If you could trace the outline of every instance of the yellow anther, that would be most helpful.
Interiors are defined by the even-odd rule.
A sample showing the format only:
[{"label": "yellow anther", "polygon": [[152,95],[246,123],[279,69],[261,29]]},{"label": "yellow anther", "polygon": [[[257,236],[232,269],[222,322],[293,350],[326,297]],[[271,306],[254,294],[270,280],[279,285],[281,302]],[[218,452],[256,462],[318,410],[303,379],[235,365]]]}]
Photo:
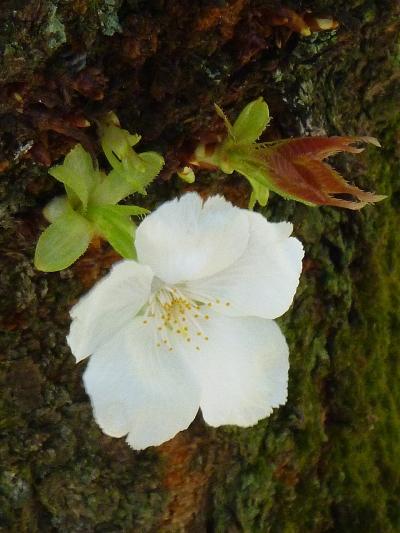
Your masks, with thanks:
[{"label": "yellow anther", "polygon": [[230,302],[226,302],[225,305],[225,306],[229,307],[231,305]]},{"label": "yellow anther", "polygon": [[204,337],[207,342],[209,340],[208,336],[206,336]]},{"label": "yellow anther", "polygon": [[205,315],[204,317],[206,321],[207,320],[210,318],[209,315]]},{"label": "yellow anther", "polygon": [[147,320],[143,320],[143,324],[148,324],[148,321]]},{"label": "yellow anther", "polygon": [[219,304],[221,303],[220,299],[216,299],[216,303]]},{"label": "yellow anther", "polygon": [[196,346],[196,350],[199,351],[200,349],[200,347],[198,346]]}]

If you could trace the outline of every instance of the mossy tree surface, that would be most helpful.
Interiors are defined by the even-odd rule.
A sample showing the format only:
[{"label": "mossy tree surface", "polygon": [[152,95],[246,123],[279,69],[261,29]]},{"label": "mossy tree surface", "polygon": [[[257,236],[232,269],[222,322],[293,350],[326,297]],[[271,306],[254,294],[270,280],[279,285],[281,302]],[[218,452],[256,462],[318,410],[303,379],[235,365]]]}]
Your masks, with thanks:
[{"label": "mossy tree surface", "polygon": [[[281,9],[277,2],[243,0],[190,2],[186,0],[70,0],[64,1],[7,0],[0,15],[0,111],[1,225],[0,450],[0,531],[9,532],[61,531],[66,532],[195,531],[242,532],[400,531],[400,377],[399,356],[400,334],[400,241],[398,237],[399,198],[400,51],[398,3],[393,1],[354,0],[286,2],[283,6],[301,13],[308,9],[317,16],[332,16],[341,23],[338,29],[302,37],[285,27],[274,26],[273,16]],[[291,311],[280,321],[292,353],[288,404],[252,429],[208,428],[199,416],[189,429],[161,447],[137,453],[120,440],[104,436],[95,423],[80,379],[85,363],[76,366],[65,341],[71,304],[101,276],[116,258],[106,245],[93,249],[69,270],[47,275],[34,270],[32,262],[36,240],[45,225],[40,209],[62,189],[45,171],[78,141],[97,152],[95,128],[82,129],[76,116],[92,122],[105,111],[115,110],[126,128],[143,134],[143,147],[166,153],[167,169],[154,185],[145,201],[150,208],[186,189],[172,174],[198,138],[219,128],[212,104],[217,102],[234,118],[245,103],[262,94],[270,105],[273,118],[267,139],[309,134],[357,134],[378,136],[384,148],[369,148],[363,157],[336,157],[336,166],[363,188],[390,195],[386,201],[357,213],[324,208],[310,208],[273,197],[265,213],[271,220],[293,220],[296,234],[307,248],[302,282]],[[195,187],[206,194],[220,192],[239,205],[246,206],[249,191],[244,180],[200,172]]]}]

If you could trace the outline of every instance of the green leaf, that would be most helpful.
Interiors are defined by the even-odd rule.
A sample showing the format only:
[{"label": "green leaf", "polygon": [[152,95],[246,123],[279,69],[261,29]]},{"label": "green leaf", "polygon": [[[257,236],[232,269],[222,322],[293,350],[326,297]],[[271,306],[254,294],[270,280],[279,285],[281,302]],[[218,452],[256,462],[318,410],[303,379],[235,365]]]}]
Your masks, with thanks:
[{"label": "green leaf", "polygon": [[[146,188],[159,173],[164,163],[164,160],[162,156],[155,152],[144,152],[139,155],[142,165],[143,170],[141,170],[133,164],[129,158],[123,161],[123,169],[120,175],[130,184],[132,192],[138,192],[142,194],[146,194]],[[117,169],[116,172],[120,172]]]},{"label": "green leaf", "polygon": [[140,170],[144,171],[144,166],[136,152],[132,148],[140,139],[139,135],[132,135],[129,132],[110,122],[104,122],[100,124],[101,144],[104,152],[111,166],[120,173],[123,173],[124,165],[129,159],[129,165]]},{"label": "green leaf", "polygon": [[131,185],[122,175],[115,170],[112,170],[108,175],[104,175],[103,179],[95,188],[90,197],[90,203],[93,205],[113,205],[130,195],[136,192],[136,188]]},{"label": "green leaf", "polygon": [[95,225],[99,232],[121,256],[127,259],[134,259],[136,255],[134,244],[135,226],[128,216],[128,210],[120,209],[121,207],[141,209],[134,206],[93,206],[88,208],[88,215]]},{"label": "green leaf", "polygon": [[270,184],[268,178],[265,166],[262,161],[258,161],[255,157],[252,156],[252,151],[243,148],[235,150],[231,149],[230,154],[230,163],[235,170],[245,176],[246,178],[254,180],[260,184],[260,185],[269,187]]},{"label": "green leaf", "polygon": [[261,96],[247,105],[243,109],[234,123],[232,130],[232,134],[236,141],[242,143],[253,143],[260,137],[270,121],[269,110],[268,106]]},{"label": "green leaf", "polygon": [[269,189],[265,186],[262,185],[258,182],[252,179],[247,176],[247,178],[253,189],[251,195],[249,203],[249,209],[253,210],[257,202],[263,207],[267,205],[268,200],[269,196]]},{"label": "green leaf", "polygon": [[[115,114],[109,113],[103,120],[99,122],[99,131],[103,150],[114,172],[123,177],[131,186],[128,194],[139,192],[145,195],[145,189],[148,185],[160,171],[164,163],[164,159],[160,155],[155,152],[136,153],[132,146],[136,145],[140,140],[140,136],[136,134],[131,134],[126,130],[119,127],[119,121]],[[112,175],[110,179],[115,180],[115,175]]]},{"label": "green leaf", "polygon": [[152,151],[140,153],[140,157],[144,164],[145,170],[138,178],[141,187],[140,192],[145,193],[145,189],[154,179],[160,172],[164,164],[164,158],[159,154]]},{"label": "green leaf", "polygon": [[[115,149],[110,149],[109,143],[111,137],[109,135],[106,142],[102,142],[103,149],[114,171],[125,179],[132,186],[131,193],[138,192],[145,194],[145,189],[154,178],[160,171],[164,163],[162,156],[155,152],[145,152],[138,154],[126,143],[126,149],[122,149],[119,144],[118,151]],[[115,128],[123,132],[125,137],[132,137],[127,131]],[[113,134],[113,138],[118,136]]]},{"label": "green leaf", "polygon": [[90,242],[92,235],[92,228],[90,223],[80,215],[70,208],[67,213],[63,214],[42,233],[38,241],[36,248],[34,261],[35,267],[39,270],[47,272],[55,272],[67,268],[79,258],[86,250]]},{"label": "green leaf", "polygon": [[96,213],[98,209],[102,210],[106,209],[107,213],[112,214],[126,216],[145,216],[151,212],[147,209],[139,206],[131,205],[104,205],[100,206],[89,207],[89,216],[92,216],[93,208]]},{"label": "green leaf", "polygon": [[229,120],[223,111],[221,107],[216,104],[214,104],[214,105],[216,112],[220,118],[222,118],[224,122],[227,129],[229,135],[232,135],[233,129],[231,124]]},{"label": "green leaf", "polygon": [[72,190],[74,194],[78,197],[84,208],[86,208],[90,191],[95,185],[98,180],[98,171],[94,168],[92,159],[89,153],[78,143],[66,156],[62,165],[54,166],[49,169],[49,174],[64,184],[71,203],[75,204],[76,198],[68,192]]},{"label": "green leaf", "polygon": [[112,112],[108,112],[98,123],[100,136],[103,141],[110,146],[110,147],[120,159],[125,155],[125,151],[137,144],[142,137],[138,134],[130,134],[128,131],[121,128],[119,120],[116,114]]},{"label": "green leaf", "polygon": [[67,194],[67,199],[69,204],[72,208],[76,208],[81,206],[82,203],[78,196],[69,186],[65,185],[65,189]]},{"label": "green leaf", "polygon": [[256,157],[255,158],[251,150],[246,150],[243,146],[241,149],[231,150],[232,165],[234,165],[234,169],[248,179],[248,180],[252,187],[252,192],[248,208],[253,209],[257,201],[262,206],[266,206],[269,196],[269,192],[272,187],[268,178],[268,174],[265,166],[262,161],[258,161]]}]

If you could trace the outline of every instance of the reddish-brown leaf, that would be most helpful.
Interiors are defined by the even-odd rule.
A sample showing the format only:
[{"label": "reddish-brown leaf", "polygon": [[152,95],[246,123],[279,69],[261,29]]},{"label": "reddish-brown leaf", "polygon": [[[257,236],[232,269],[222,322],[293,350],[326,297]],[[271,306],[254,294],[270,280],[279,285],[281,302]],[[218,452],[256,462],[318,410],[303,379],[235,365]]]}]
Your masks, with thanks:
[{"label": "reddish-brown leaf", "polygon": [[[272,145],[263,145],[260,149],[260,155],[266,164],[269,176],[277,192],[301,201],[317,205],[328,205],[353,209],[361,209],[364,205],[382,200],[384,196],[366,192],[346,182],[344,178],[328,164],[323,162],[323,159],[340,152],[360,153],[363,149],[353,145],[362,142],[369,143],[379,146],[379,142],[374,137],[305,137],[285,140]],[[348,200],[334,195],[350,195],[355,200]]]}]

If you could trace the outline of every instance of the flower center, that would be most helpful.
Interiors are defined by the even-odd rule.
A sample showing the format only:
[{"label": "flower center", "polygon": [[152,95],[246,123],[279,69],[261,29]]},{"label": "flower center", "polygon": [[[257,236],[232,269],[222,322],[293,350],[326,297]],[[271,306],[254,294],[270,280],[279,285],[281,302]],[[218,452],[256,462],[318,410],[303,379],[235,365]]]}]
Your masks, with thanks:
[{"label": "flower center", "polygon": [[181,337],[187,343],[195,343],[195,349],[200,350],[202,342],[210,340],[204,332],[201,323],[210,319],[210,316],[205,311],[211,307],[211,303],[200,302],[189,297],[181,288],[162,285],[156,279],[156,283],[152,286],[154,290],[150,297],[148,305],[143,317],[143,323],[148,325],[150,317],[156,321],[156,338],[155,340],[157,348],[163,346],[169,351],[173,351],[174,339]]}]

